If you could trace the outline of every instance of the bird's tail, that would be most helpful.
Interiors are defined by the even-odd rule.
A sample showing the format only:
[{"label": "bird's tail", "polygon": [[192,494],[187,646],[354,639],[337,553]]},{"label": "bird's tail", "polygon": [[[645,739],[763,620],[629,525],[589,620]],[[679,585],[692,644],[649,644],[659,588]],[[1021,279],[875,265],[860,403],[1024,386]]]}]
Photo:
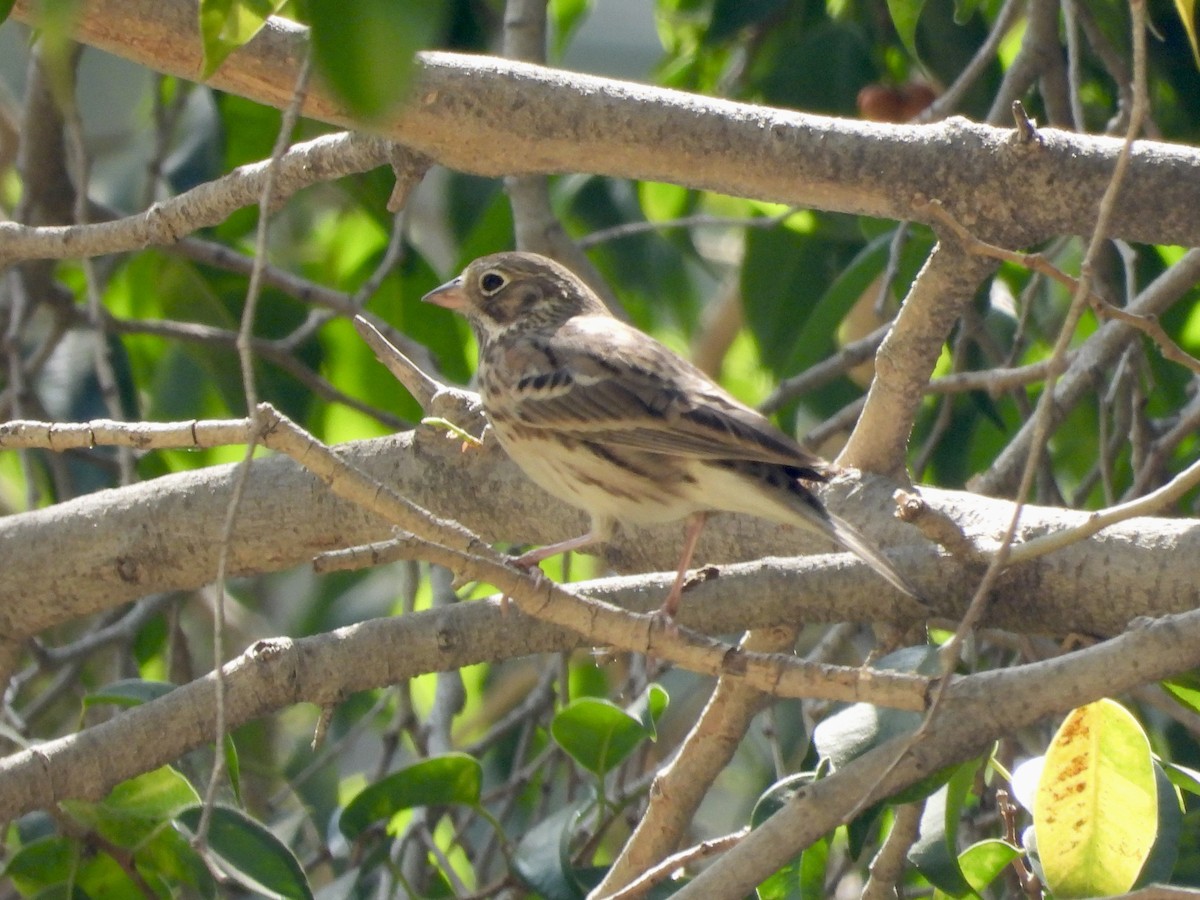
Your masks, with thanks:
[{"label": "bird's tail", "polygon": [[826,520],[830,528],[831,536],[840,544],[857,555],[880,575],[897,588],[914,599],[924,602],[919,592],[892,564],[883,554],[880,549],[856,528],[833,514],[826,512]]}]

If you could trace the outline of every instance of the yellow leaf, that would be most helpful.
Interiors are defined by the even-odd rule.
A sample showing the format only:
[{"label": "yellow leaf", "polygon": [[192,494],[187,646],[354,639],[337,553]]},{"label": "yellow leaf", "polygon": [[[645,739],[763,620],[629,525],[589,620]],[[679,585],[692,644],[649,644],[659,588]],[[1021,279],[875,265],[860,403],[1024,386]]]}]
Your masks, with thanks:
[{"label": "yellow leaf", "polygon": [[1072,711],[1057,732],[1047,752],[1034,803],[1034,820],[1037,847],[1049,889],[1059,898],[1118,894],[1127,892],[1135,882],[1155,842],[1158,819],[1157,792],[1149,743],[1138,721],[1123,707],[1107,698]]},{"label": "yellow leaf", "polygon": [[1196,64],[1200,69],[1200,47],[1195,26],[1195,0],[1175,0],[1175,5],[1182,21],[1191,46]]}]

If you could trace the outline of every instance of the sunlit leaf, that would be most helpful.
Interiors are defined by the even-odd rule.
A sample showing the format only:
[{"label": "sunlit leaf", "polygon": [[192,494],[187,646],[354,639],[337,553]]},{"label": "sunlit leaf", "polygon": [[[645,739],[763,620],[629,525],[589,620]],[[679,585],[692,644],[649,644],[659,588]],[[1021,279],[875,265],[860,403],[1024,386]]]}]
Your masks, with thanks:
[{"label": "sunlit leaf", "polygon": [[114,846],[135,849],[153,833],[161,829],[178,811],[198,802],[200,798],[194,787],[178,770],[165,766],[120,783],[100,802],[65,800],[62,805],[75,821],[97,833]]},{"label": "sunlit leaf", "polygon": [[1060,898],[1122,893],[1132,888],[1154,844],[1158,821],[1158,804],[1155,774],[1148,740],[1139,723],[1125,708],[1111,700],[1101,700],[1070,712],[1049,746],[1035,801],[1034,817],[1039,855],[1050,889]]},{"label": "sunlit leaf", "polygon": [[622,762],[641,741],[648,739],[651,735],[642,722],[611,701],[584,696],[574,701],[556,714],[551,726],[551,734],[559,745],[581,765],[598,776],[602,776]]},{"label": "sunlit leaf", "polygon": [[547,11],[552,28],[553,53],[556,58],[561,58],[575,33],[585,20],[593,5],[593,0],[549,0]]},{"label": "sunlit leaf", "polygon": [[1197,67],[1200,67],[1200,46],[1198,42],[1195,19],[1195,0],[1175,0],[1175,5],[1187,35]]},{"label": "sunlit leaf", "polygon": [[779,869],[760,884],[756,890],[758,900],[824,900],[828,895],[825,889],[826,874],[830,853],[829,840],[821,839],[808,846],[798,858]]},{"label": "sunlit leaf", "polygon": [[689,190],[681,186],[659,182],[639,182],[637,188],[640,205],[647,219],[653,222],[669,221],[684,215],[690,204],[692,195]]},{"label": "sunlit leaf", "polygon": [[1193,671],[1162,681],[1161,685],[1166,692],[1181,704],[1193,712],[1200,713],[1200,677]]},{"label": "sunlit leaf", "polygon": [[917,24],[922,10],[925,4],[925,0],[887,0],[888,9],[898,36],[904,46],[915,60],[919,58],[916,45],[916,38]]},{"label": "sunlit leaf", "polygon": [[657,737],[656,725],[669,704],[669,696],[666,690],[660,685],[653,682],[628,709],[629,713],[638,717],[648,736],[653,740]]},{"label": "sunlit leaf", "polygon": [[268,18],[275,13],[285,4],[287,0],[200,0],[198,10],[203,52],[202,77],[206,79],[212,75],[229,54],[248,43],[261,28]]},{"label": "sunlit leaf", "polygon": [[1174,763],[1160,762],[1161,767],[1172,784],[1177,788],[1195,795],[1200,795],[1200,771]]},{"label": "sunlit leaf", "polygon": [[965,880],[976,893],[982,893],[1003,871],[1014,860],[1021,856],[1021,851],[1013,845],[998,839],[987,839],[979,842],[969,847],[959,856],[958,865]]}]

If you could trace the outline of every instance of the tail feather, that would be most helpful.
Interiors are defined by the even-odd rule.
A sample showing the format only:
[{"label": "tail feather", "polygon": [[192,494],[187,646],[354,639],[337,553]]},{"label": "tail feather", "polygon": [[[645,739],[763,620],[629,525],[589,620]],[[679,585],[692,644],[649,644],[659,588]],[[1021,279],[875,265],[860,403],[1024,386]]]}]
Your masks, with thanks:
[{"label": "tail feather", "polygon": [[857,529],[849,523],[830,513],[826,513],[826,520],[829,526],[829,533],[838,543],[858,556],[880,575],[902,592],[919,601],[924,602],[919,592],[892,564],[884,555],[879,548]]}]

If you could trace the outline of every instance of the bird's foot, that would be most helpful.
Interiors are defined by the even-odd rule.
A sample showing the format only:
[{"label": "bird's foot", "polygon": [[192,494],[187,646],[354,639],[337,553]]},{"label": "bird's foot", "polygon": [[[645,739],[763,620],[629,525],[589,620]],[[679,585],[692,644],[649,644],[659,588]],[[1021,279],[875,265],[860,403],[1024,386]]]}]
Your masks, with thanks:
[{"label": "bird's foot", "polygon": [[[540,585],[547,577],[541,570],[538,565],[544,557],[541,553],[542,547],[514,557],[509,557],[509,564],[529,574],[534,580],[536,585]],[[501,597],[501,613],[504,617],[508,614],[511,598],[509,594],[503,593]]]}]

